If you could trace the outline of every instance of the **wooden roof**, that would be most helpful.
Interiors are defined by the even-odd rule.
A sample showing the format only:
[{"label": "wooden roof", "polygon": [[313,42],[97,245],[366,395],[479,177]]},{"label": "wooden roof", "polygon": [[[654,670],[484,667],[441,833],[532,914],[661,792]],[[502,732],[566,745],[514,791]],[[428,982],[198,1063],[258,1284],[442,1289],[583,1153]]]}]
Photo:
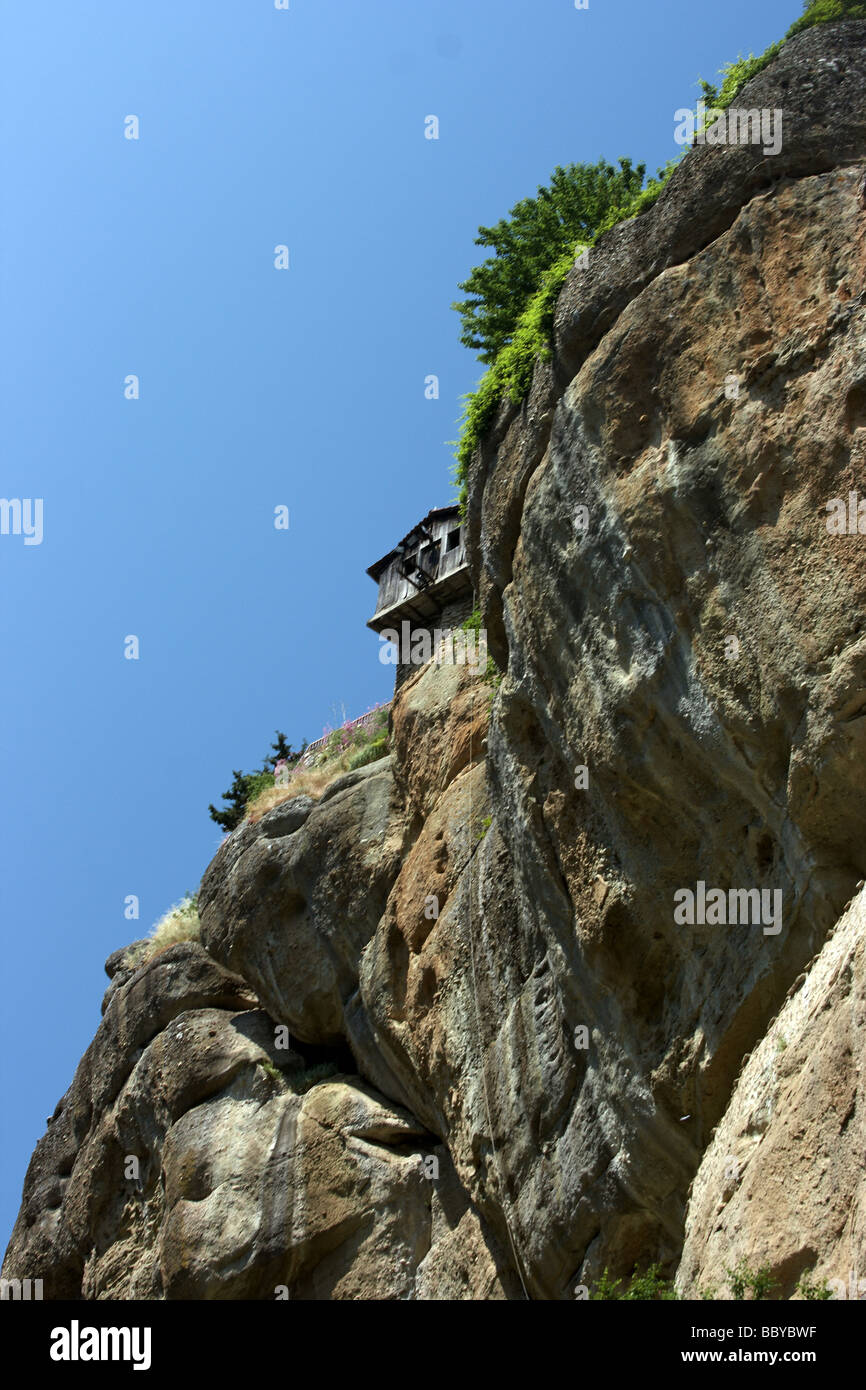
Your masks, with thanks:
[{"label": "wooden roof", "polygon": [[451,515],[459,517],[459,505],[455,503],[447,507],[431,509],[423,519],[412,528],[392,550],[368,568],[366,572],[376,583],[382,574],[402,550],[416,542],[420,543],[422,529],[432,522],[442,520]]}]

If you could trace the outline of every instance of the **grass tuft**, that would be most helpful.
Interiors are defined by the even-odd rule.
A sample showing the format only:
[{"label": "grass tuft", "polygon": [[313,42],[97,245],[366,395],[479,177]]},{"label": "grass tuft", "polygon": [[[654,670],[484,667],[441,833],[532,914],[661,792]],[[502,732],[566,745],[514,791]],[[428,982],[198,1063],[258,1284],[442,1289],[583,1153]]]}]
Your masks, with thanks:
[{"label": "grass tuft", "polygon": [[186,894],[180,903],[173,906],[154,926],[149,937],[129,950],[124,957],[124,965],[128,968],[138,968],[169,947],[180,942],[200,939],[200,925],[197,894]]}]

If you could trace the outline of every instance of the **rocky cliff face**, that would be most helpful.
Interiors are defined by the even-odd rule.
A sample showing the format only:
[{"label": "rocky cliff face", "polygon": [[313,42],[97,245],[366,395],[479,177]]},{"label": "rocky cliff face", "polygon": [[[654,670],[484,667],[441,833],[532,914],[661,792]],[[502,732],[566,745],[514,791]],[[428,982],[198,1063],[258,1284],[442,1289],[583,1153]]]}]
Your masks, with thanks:
[{"label": "rocky cliff face", "polygon": [[[202,942],[174,946],[132,974],[115,974],[100,1027],[32,1160],[3,1275],[44,1279],[46,1297],[566,1299],[601,1274],[660,1259],[689,1297],[720,1282],[728,1263],[769,1263],[785,1298],[805,1270],[846,1282],[864,1267],[863,914],[866,712],[864,536],[829,531],[827,503],[857,491],[866,476],[866,24],[853,22],[802,34],[739,95],[737,106],[784,110],[784,148],[771,158],[752,145],[691,151],[653,210],[612,232],[575,264],[558,302],[554,359],[538,366],[528,400],[503,407],[470,476],[471,557],[491,647],[504,676],[496,690],[463,668],[427,666],[402,683],[393,708],[392,756],[339,779],[317,803],[299,797],[230,835],[205,874],[200,895]],[[699,886],[761,894],[774,910],[757,921],[688,923],[674,907]]]}]

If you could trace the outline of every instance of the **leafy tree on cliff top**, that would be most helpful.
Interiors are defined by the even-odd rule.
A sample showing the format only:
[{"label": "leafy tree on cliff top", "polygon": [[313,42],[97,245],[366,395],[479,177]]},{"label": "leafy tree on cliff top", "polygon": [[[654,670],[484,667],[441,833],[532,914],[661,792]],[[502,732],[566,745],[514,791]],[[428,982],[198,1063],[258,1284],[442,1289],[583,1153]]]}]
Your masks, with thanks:
[{"label": "leafy tree on cliff top", "polygon": [[[548,353],[556,298],[580,246],[590,247],[617,222],[640,215],[656,201],[679,161],[672,160],[643,186],[644,166],[621,158],[619,171],[602,159],[597,165],[575,164],[554,170],[549,187],[539,186],[537,197],[523,199],[493,227],[481,227],[475,244],[493,248],[494,254],[473,270],[460,287],[469,297],[452,305],[462,315],[462,344],[476,351],[488,369],[475,390],[467,395],[456,454],[461,509],[466,509],[468,464],[505,397],[518,402],[529,388],[535,359]],[[781,39],[759,56],[750,55],[723,66],[721,87],[701,82],[708,106],[728,108],[746,82],[759,73],[778,55],[786,40],[813,26],[848,19],[866,19],[866,0],[804,0],[804,12]]]},{"label": "leafy tree on cliff top", "polygon": [[623,215],[643,186],[645,167],[620,158],[618,169],[603,159],[594,165],[578,164],[555,168],[548,186],[539,186],[537,196],[520,199],[506,216],[491,227],[481,227],[474,244],[492,248],[495,253],[472,271],[459,288],[469,296],[453,305],[463,320],[462,344],[477,351],[482,362],[490,364],[511,340],[520,316],[541,285],[544,274],[559,257],[572,250],[578,242],[589,243],[602,226],[620,209]]},{"label": "leafy tree on cliff top", "polygon": [[[579,243],[590,245],[601,231],[640,210],[645,168],[621,157],[618,169],[602,158],[596,165],[574,164],[554,169],[549,186],[539,185],[536,196],[519,200],[509,214],[490,227],[480,226],[475,245],[492,248],[493,253],[458,286],[468,297],[453,304],[462,320],[461,343],[478,352],[481,362],[491,366],[503,349],[512,342],[519,321],[553,265]],[[818,24],[866,18],[866,0],[804,0],[804,14],[787,30],[786,39]],[[783,38],[758,58],[740,59],[724,68],[725,83],[720,91],[704,82],[704,94],[716,104],[727,106],[745,82],[769,64],[782,47]],[[660,181],[669,175],[669,170],[659,172]],[[657,194],[659,185],[649,191]]]}]

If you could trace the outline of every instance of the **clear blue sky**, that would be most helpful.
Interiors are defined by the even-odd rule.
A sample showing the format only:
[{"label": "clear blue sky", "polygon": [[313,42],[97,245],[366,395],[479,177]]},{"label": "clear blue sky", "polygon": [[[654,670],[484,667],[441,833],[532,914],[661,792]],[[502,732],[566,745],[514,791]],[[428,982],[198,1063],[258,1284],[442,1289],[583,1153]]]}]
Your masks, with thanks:
[{"label": "clear blue sky", "polygon": [[[720,7],[645,0],[592,0],[586,12],[565,0],[293,0],[287,13],[267,0],[3,0],[0,10],[2,208],[1,496],[44,499],[42,545],[2,535],[2,903],[3,947],[2,1246],[15,1218],[28,1157],[99,1023],[105,956],[142,934],[199,879],[221,837],[207,813],[238,768],[258,767],[276,727],[294,743],[317,737],[343,705],[350,716],[391,695],[392,670],[379,664],[377,638],[365,627],[376,593],[364,571],[430,508],[453,497],[451,447],[462,396],[481,375],[449,306],[479,253],[473,235],[543,183],[556,164],[628,154],[654,168],[675,154],[673,110],[697,102],[697,78],[778,38],[802,10],[799,0],[728,0]],[[140,896],[141,920],[124,920],[125,895]],[[274,270],[275,245],[289,245],[290,270]],[[426,374],[440,376],[440,400],[424,399]],[[290,508],[290,530],[273,529],[273,508]],[[126,635],[139,636],[140,660],[123,659]],[[124,378],[140,376],[140,400],[124,399]],[[140,140],[124,139],[125,116],[139,116]],[[440,140],[424,139],[424,118],[439,117]]]}]

